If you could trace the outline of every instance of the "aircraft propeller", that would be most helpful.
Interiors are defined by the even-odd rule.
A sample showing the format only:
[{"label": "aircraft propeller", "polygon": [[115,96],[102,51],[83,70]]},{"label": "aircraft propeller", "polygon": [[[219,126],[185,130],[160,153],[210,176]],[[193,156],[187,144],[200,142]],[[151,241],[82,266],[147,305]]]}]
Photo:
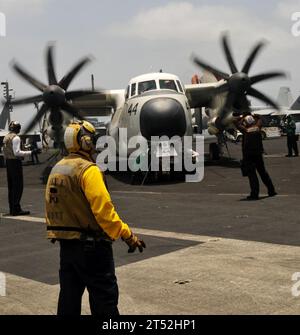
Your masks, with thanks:
[{"label": "aircraft propeller", "polygon": [[286,76],[284,72],[272,72],[264,73],[252,76],[249,76],[249,71],[254,61],[264,45],[265,45],[265,42],[260,42],[255,45],[251,51],[241,71],[239,71],[234,61],[229,43],[227,34],[222,35],[222,45],[225,56],[231,70],[231,74],[221,71],[195,56],[192,57],[193,62],[202,68],[214,74],[216,78],[226,81],[216,89],[216,94],[220,94],[226,92],[228,92],[224,105],[219,115],[217,127],[221,129],[223,125],[222,123],[226,116],[233,111],[237,111],[241,113],[249,110],[249,102],[247,98],[247,95],[254,97],[273,107],[278,110],[279,106],[271,99],[256,89],[251,86],[265,80],[277,77],[284,77]]},{"label": "aircraft propeller", "polygon": [[65,111],[72,118],[82,119],[78,110],[68,102],[71,100],[83,96],[96,93],[94,91],[84,90],[68,91],[69,86],[75,77],[84,66],[91,61],[91,57],[86,57],[81,60],[59,81],[57,80],[53,58],[54,44],[49,44],[46,51],[46,60],[48,80],[48,86],[35,78],[30,74],[15,61],[12,62],[12,67],[17,74],[41,92],[41,94],[34,96],[13,101],[12,105],[19,105],[43,102],[43,103],[37,114],[29,123],[24,132],[26,134],[32,130],[35,125],[39,122],[49,109],[50,110],[49,121],[54,132],[54,138],[58,143],[60,142],[63,120],[63,115],[61,110]]}]

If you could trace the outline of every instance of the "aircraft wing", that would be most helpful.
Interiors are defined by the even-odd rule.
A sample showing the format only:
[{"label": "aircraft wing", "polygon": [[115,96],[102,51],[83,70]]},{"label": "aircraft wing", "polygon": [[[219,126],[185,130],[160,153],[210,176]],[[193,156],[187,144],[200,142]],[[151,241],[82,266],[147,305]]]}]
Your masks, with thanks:
[{"label": "aircraft wing", "polygon": [[111,108],[116,109],[124,103],[125,97],[125,90],[107,90],[95,92],[95,94],[87,95],[73,100],[72,103],[74,106],[83,112],[83,116],[89,113],[89,111],[98,112],[100,112],[96,115],[103,116],[107,115],[107,110]]},{"label": "aircraft wing", "polygon": [[185,85],[185,92],[191,108],[210,107],[212,107],[213,101],[217,94],[218,96],[217,89],[221,85],[225,82],[223,81],[217,81],[219,82],[209,83],[191,84]]},{"label": "aircraft wing", "polygon": [[[94,94],[85,96],[72,100],[73,105],[84,112],[90,109],[98,109],[101,116],[101,110],[112,107],[112,108],[116,109],[125,103],[125,89],[119,90],[106,90],[97,92]],[[207,83],[195,84],[191,84],[185,85],[185,92],[191,108],[204,107],[210,107],[214,97],[216,96],[217,92],[216,93],[217,88],[223,84],[223,81],[217,81],[219,82]]]}]

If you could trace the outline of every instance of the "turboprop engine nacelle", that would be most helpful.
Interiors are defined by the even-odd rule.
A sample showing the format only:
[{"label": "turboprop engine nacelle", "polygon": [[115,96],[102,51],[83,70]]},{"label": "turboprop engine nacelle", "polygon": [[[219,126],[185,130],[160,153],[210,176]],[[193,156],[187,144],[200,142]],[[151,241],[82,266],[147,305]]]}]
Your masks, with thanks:
[{"label": "turboprop engine nacelle", "polygon": [[231,114],[221,121],[219,117],[213,117],[211,121],[208,122],[208,131],[210,135],[217,135],[225,129],[231,128],[235,128],[235,127],[233,123],[233,115]]},{"label": "turboprop engine nacelle", "polygon": [[55,143],[60,142],[58,143],[63,143],[64,141],[64,134],[66,127],[67,126],[61,126],[59,131],[60,137],[58,138],[60,139],[56,138],[57,134],[53,126],[48,126],[47,129],[47,136],[49,136]]},{"label": "turboprop engine nacelle", "polygon": [[220,133],[220,129],[216,126],[216,123],[217,117],[215,117],[210,121],[208,123],[208,131],[210,135],[215,135],[215,136],[219,134]]}]

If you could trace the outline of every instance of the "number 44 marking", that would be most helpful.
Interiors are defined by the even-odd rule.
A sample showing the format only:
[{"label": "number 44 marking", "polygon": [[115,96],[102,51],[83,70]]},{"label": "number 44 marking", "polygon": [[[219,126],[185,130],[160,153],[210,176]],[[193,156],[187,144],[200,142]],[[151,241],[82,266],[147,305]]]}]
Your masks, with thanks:
[{"label": "number 44 marking", "polygon": [[131,104],[128,110],[129,115],[131,115],[133,112],[135,116],[136,115],[138,106],[138,104],[137,102],[134,106],[133,108],[133,104]]}]

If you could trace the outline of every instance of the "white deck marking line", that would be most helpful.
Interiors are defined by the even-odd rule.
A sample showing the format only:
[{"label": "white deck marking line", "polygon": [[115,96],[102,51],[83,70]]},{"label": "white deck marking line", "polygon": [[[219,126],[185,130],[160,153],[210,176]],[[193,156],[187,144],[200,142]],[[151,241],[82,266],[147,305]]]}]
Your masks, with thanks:
[{"label": "white deck marking line", "polygon": [[286,154],[284,153],[281,153],[277,154],[265,154],[264,157],[269,158],[278,158],[285,157]]},{"label": "white deck marking line", "polygon": [[[46,186],[46,185],[43,186],[42,184],[41,187],[30,187],[31,184],[26,183],[28,184],[25,185],[26,189],[30,190],[39,191],[44,191]],[[3,190],[7,191],[7,187],[0,186],[0,190]]]},{"label": "white deck marking line", "polygon": [[[235,193],[219,193],[216,195],[221,196],[247,196],[250,194],[243,193],[245,194]],[[288,197],[291,195],[283,194],[278,194],[273,198],[280,197]],[[269,197],[268,194],[260,194],[260,197]]]},{"label": "white deck marking line", "polygon": [[[109,193],[113,193],[117,195],[120,194],[135,194],[140,195],[138,194],[153,195],[178,195],[182,194],[178,192],[157,192],[139,191],[112,191]],[[183,193],[187,196],[195,196],[199,195],[199,193]]]},{"label": "white deck marking line", "polygon": [[[128,191],[114,190],[109,193],[120,194],[132,194],[159,195],[181,195],[180,193],[176,192],[161,192],[141,191]],[[204,193],[188,192],[190,193],[185,193],[186,196],[193,196],[204,195],[204,194],[208,195],[229,196],[246,196],[249,194],[243,193],[245,194],[239,193],[216,193],[218,194],[212,193]],[[274,198],[279,197],[299,196],[299,194],[279,194]],[[209,187],[214,187],[217,185],[206,185]],[[266,194],[259,195],[264,197],[269,196]],[[0,188],[1,189],[3,189],[7,190],[7,188],[1,187]],[[31,188],[33,190],[39,190],[41,189]]]},{"label": "white deck marking line", "polygon": [[[135,228],[133,224],[129,223],[129,224],[133,229],[136,234],[153,236],[157,237],[166,238],[171,238],[175,239],[192,241],[199,242],[206,242],[210,240],[215,240],[217,239],[212,237],[206,236],[202,236],[191,234],[178,233],[174,232],[156,230],[152,230],[141,228]],[[1,216],[0,218],[2,218],[12,220],[17,220],[31,222],[37,222],[46,224],[45,223],[45,219],[43,218],[28,216],[4,216],[6,217]]]},{"label": "white deck marking line", "polygon": [[[226,238],[215,236],[211,236],[191,234],[172,232],[169,231],[153,230],[135,227],[133,223],[127,222],[133,229],[136,234],[143,235],[152,236],[160,238],[167,238],[181,240],[198,242],[199,243],[215,242],[222,241],[232,241],[236,242],[239,241],[245,243],[253,243],[265,245],[274,245],[284,247],[296,248],[300,249],[300,247],[296,246],[279,245],[275,243],[252,241],[237,239]],[[36,217],[25,216],[13,217],[8,216],[3,218],[15,220],[19,220],[35,222],[39,222],[45,224],[45,219]]]},{"label": "white deck marking line", "polygon": [[139,235],[144,235],[157,237],[164,238],[169,238],[188,241],[203,242],[201,243],[212,241],[222,240],[220,238],[208,236],[203,236],[192,234],[179,233],[167,231],[163,231],[153,230],[141,228],[136,228],[132,225],[134,233],[138,234]]},{"label": "white deck marking line", "polygon": [[123,194],[121,193],[128,194],[165,194],[162,192],[158,192],[142,191],[111,191],[111,193],[119,193]]},{"label": "white deck marking line", "polygon": [[30,216],[5,216],[2,214],[0,214],[0,220],[3,219],[19,220],[21,221],[34,222],[45,223],[45,219],[43,218],[36,217]]}]

